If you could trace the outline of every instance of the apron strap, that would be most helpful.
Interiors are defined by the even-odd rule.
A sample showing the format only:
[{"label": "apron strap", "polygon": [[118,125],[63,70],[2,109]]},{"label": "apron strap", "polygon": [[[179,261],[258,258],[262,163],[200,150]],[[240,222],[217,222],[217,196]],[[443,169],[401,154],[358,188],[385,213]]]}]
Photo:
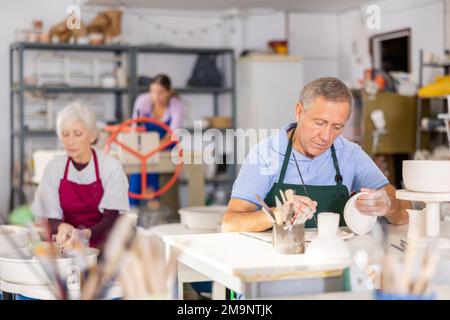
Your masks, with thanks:
[{"label": "apron strap", "polygon": [[[279,183],[283,183],[289,162],[290,157],[292,149],[292,142],[296,127],[294,127],[292,134],[290,138],[286,149],[285,156],[283,162],[282,168],[278,182]],[[331,149],[331,151],[333,162],[334,167],[336,172],[335,179],[337,185],[342,185],[343,179],[342,175],[341,175],[339,167],[335,150],[334,144],[332,144]]]},{"label": "apron strap", "polygon": [[63,180],[67,180],[67,179],[69,164],[71,160],[69,156],[68,157],[66,164],[64,173]]},{"label": "apron strap", "polygon": [[332,144],[331,149],[331,151],[333,162],[334,167],[336,172],[335,179],[337,185],[342,185],[343,178],[340,172],[336,154],[334,144]]},{"label": "apron strap", "polygon": [[[92,148],[94,161],[96,178],[97,181],[100,180],[99,170],[97,158],[96,153],[94,149],[93,150]],[[67,180],[69,165],[69,164],[72,158],[68,157],[65,168],[63,180]]]},{"label": "apron strap", "polygon": [[283,162],[282,168],[279,179],[278,183],[283,183],[287,169],[289,162],[290,157],[292,148],[292,142],[296,127],[294,127],[293,131],[288,143],[285,154]]},{"label": "apron strap", "polygon": [[97,181],[100,180],[99,169],[98,162],[95,150],[93,149],[92,148],[94,161],[95,168],[95,172]]}]

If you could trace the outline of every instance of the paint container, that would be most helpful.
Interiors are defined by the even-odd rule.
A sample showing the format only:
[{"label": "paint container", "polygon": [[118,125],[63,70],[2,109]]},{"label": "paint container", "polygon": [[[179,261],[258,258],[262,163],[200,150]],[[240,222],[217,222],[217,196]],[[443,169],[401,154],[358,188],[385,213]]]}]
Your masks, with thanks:
[{"label": "paint container", "polygon": [[434,293],[428,294],[423,294],[401,293],[397,293],[385,292],[381,290],[376,290],[375,293],[375,299],[378,300],[435,300],[436,298],[435,294]]}]

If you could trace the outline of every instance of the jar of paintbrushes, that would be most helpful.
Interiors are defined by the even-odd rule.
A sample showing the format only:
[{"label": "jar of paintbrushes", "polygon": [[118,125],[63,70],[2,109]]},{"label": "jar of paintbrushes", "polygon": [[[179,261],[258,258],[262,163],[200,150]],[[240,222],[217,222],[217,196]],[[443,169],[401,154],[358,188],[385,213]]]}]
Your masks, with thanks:
[{"label": "jar of paintbrushes", "polygon": [[377,300],[434,300],[435,296],[432,284],[432,279],[435,273],[439,258],[439,252],[436,246],[436,240],[430,238],[420,242],[418,240],[408,239],[408,242],[402,240],[402,246],[391,245],[385,254],[382,265],[381,280],[381,288],[374,293]]},{"label": "jar of paintbrushes", "polygon": [[301,254],[305,252],[305,222],[313,217],[314,212],[309,208],[302,208],[304,207],[295,208],[294,201],[295,192],[291,189],[284,191],[280,190],[280,198],[275,195],[276,207],[272,210],[257,194],[256,196],[262,207],[263,212],[270,218],[273,224],[272,242],[274,250],[281,254]]}]

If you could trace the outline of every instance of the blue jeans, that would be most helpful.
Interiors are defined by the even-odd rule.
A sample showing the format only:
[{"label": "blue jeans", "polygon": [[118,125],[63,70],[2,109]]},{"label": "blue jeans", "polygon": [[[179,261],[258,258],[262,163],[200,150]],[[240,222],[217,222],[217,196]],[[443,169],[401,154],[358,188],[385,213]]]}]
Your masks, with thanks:
[{"label": "blue jeans", "polygon": [[[129,191],[135,193],[140,194],[141,192],[141,174],[131,174],[130,177],[129,187]],[[159,174],[147,174],[147,187],[151,187],[155,191],[159,189]],[[131,207],[136,207],[142,205],[145,200],[134,199],[134,198],[129,197],[129,202]]]}]

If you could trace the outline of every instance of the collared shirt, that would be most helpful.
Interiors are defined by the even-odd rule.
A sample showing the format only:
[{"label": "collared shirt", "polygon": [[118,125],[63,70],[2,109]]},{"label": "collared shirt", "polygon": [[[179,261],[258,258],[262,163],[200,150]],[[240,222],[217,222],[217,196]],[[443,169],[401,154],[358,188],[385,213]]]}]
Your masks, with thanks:
[{"label": "collared shirt", "polygon": [[[234,183],[231,197],[249,201],[259,206],[255,196],[257,194],[264,199],[272,187],[274,183],[278,182],[288,142],[287,131],[297,124],[288,124],[277,133],[263,140],[251,148]],[[388,180],[369,156],[364,152],[360,146],[339,135],[334,142],[340,172],[343,178],[343,183],[347,188],[349,192],[359,192],[361,188],[379,189],[389,184]],[[293,152],[306,185],[336,185],[335,177],[336,173],[330,149],[311,159],[292,148],[284,181],[287,184],[301,184],[301,180],[294,161]]]},{"label": "collared shirt", "polygon": [[[123,170],[122,165],[119,160],[112,156],[96,150],[97,160],[98,158],[99,173],[103,189],[103,196],[99,204],[99,211],[103,213],[107,209],[112,210],[116,210],[122,213],[129,211],[128,188],[129,187],[128,180]],[[63,219],[63,211],[60,204],[59,191],[60,182],[63,177],[68,157],[67,155],[57,156],[46,165],[42,179],[36,191],[33,203],[31,208],[34,216],[56,219]],[[69,165],[68,174],[68,180],[79,184],[88,184],[93,183],[96,179],[95,166],[93,156],[85,168],[79,171],[71,161]]]}]

